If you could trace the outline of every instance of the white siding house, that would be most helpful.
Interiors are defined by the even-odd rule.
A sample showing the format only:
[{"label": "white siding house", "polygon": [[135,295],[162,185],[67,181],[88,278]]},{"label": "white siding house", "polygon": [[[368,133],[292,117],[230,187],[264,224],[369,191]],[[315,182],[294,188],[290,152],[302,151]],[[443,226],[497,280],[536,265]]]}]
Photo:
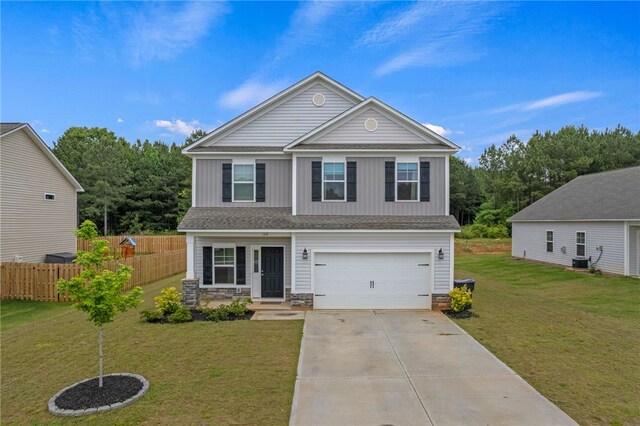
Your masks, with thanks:
[{"label": "white siding house", "polygon": [[27,262],[43,262],[46,254],[65,252],[75,252],[76,248],[75,230],[77,225],[77,192],[84,191],[80,185],[54,155],[44,142],[27,123],[3,123],[1,127],[0,142],[0,262],[22,261]]},{"label": "white siding house", "polygon": [[573,267],[574,259],[586,260],[587,264],[608,273],[624,275],[640,276],[640,166],[581,176],[554,191],[521,211],[509,219],[512,223],[512,256]]}]

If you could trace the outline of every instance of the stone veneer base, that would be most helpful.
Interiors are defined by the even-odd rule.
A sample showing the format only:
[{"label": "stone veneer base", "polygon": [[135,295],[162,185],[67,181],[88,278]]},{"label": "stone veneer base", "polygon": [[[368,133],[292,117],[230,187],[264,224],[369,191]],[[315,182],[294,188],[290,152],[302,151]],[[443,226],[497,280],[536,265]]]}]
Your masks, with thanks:
[{"label": "stone veneer base", "polygon": [[76,417],[86,415],[100,413],[113,410],[127,406],[141,398],[149,390],[149,383],[146,378],[140,375],[129,373],[115,373],[105,375],[102,377],[113,376],[128,376],[133,377],[141,381],[143,385],[140,391],[135,395],[124,401],[99,407],[95,407],[79,410],[75,410],[61,409],[56,405],[55,400],[65,391],[82,383],[95,379],[95,377],[78,382],[61,390],[48,401],[48,409],[53,415],[58,416]]}]

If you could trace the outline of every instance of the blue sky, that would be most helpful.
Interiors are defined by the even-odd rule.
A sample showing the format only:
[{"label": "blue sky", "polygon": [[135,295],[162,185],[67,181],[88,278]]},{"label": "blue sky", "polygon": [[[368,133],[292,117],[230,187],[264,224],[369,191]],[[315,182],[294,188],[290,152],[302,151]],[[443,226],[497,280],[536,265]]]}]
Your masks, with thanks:
[{"label": "blue sky", "polygon": [[211,130],[287,86],[319,70],[365,96],[376,97],[433,128],[464,148],[459,156],[474,163],[487,145],[504,141],[512,133],[526,140],[534,130],[556,130],[568,123],[602,129],[620,124],[637,132],[640,128],[640,3],[462,2],[237,2],[160,3],[8,2],[1,3],[1,121],[29,121],[49,144],[71,126],[104,126],[129,140],[146,139],[180,143],[193,128]]}]

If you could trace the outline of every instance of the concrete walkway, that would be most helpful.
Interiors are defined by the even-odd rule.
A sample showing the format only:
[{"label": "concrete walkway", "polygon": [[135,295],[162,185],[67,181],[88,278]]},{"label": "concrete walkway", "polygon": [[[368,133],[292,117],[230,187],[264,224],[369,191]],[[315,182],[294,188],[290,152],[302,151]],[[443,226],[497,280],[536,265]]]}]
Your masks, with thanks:
[{"label": "concrete walkway", "polygon": [[576,425],[574,421],[540,394],[498,359],[440,312],[420,311],[307,311],[290,424],[295,425],[534,425]]}]

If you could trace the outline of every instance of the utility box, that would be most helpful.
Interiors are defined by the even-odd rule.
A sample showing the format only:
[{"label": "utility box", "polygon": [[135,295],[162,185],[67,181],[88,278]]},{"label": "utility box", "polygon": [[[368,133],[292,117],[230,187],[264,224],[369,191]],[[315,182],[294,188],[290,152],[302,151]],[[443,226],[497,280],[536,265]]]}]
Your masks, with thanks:
[{"label": "utility box", "polygon": [[576,269],[587,269],[589,265],[588,266],[589,261],[588,258],[580,257],[576,257],[572,259],[572,267]]},{"label": "utility box", "polygon": [[131,237],[126,237],[126,238],[122,240],[119,244],[119,248],[121,249],[122,255],[125,258],[134,257],[135,255],[135,251],[137,244],[135,240]]}]

